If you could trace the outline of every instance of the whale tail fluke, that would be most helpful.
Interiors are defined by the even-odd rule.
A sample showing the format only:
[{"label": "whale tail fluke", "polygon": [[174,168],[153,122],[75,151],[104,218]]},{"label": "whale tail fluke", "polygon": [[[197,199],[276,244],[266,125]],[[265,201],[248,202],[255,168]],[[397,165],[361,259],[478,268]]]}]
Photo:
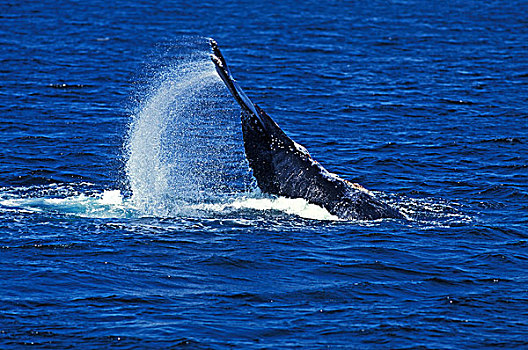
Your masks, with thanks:
[{"label": "whale tail fluke", "polygon": [[329,172],[310,156],[306,149],[290,139],[268,114],[250,100],[230,73],[226,62],[215,40],[209,39],[212,50],[211,59],[214,64],[218,74],[242,109],[241,118],[245,152],[254,176],[260,189],[266,193],[293,198],[304,198],[309,202],[324,207],[332,214],[336,215],[342,219],[359,219],[402,218],[401,213],[387,204],[379,200],[368,191],[359,185],[353,184]]}]

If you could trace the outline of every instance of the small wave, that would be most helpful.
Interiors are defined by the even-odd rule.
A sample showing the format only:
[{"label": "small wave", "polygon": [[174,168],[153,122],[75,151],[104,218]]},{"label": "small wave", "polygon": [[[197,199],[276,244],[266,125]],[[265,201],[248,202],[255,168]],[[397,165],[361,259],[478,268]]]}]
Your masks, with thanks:
[{"label": "small wave", "polygon": [[525,141],[525,139],[521,137],[499,137],[501,138],[497,138],[485,139],[477,142],[480,143],[489,143],[508,144],[512,144],[510,145],[517,144],[523,144]]},{"label": "small wave", "polygon": [[72,83],[51,83],[47,85],[48,87],[56,89],[81,89],[87,87],[92,87],[84,84]]},{"label": "small wave", "polygon": [[442,102],[446,104],[459,105],[474,105],[477,103],[470,101],[458,99],[458,100],[449,99],[442,99]]}]

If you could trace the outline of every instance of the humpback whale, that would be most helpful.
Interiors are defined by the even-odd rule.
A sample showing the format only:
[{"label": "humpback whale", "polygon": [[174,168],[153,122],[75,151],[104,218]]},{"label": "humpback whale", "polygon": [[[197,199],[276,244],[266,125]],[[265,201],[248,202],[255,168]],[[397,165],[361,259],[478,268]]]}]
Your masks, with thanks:
[{"label": "humpback whale", "polygon": [[324,208],[330,213],[341,219],[350,220],[371,220],[385,218],[404,218],[400,212],[388,204],[378,199],[369,191],[362,186],[344,179],[326,170],[321,164],[314,160],[306,149],[288,137],[285,133],[264,110],[250,100],[233,77],[215,40],[209,39],[212,50],[211,58],[220,77],[241,108],[241,117],[244,147],[246,156],[258,186],[264,193],[292,198],[303,198],[310,203],[318,205]]}]

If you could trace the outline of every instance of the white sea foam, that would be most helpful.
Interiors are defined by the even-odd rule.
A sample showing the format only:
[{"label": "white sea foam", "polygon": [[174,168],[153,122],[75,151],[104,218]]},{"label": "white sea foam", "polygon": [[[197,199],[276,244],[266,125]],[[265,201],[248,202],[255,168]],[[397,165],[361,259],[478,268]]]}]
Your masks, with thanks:
[{"label": "white sea foam", "polygon": [[[125,198],[119,190],[107,190],[99,193],[85,194],[75,194],[65,197],[32,197],[24,198],[16,197],[0,199],[0,206],[4,210],[12,210],[22,213],[49,213],[91,218],[119,218],[140,217],[145,215],[131,198]],[[238,197],[226,198],[222,201],[214,203],[203,203],[195,204],[182,202],[178,210],[172,216],[200,214],[202,217],[204,212],[210,215],[228,215],[242,210],[267,211],[276,211],[309,219],[322,220],[339,220],[336,216],[331,215],[328,211],[303,199],[292,199],[281,197],[264,197],[258,193],[250,196],[238,194]]]},{"label": "white sea foam", "polygon": [[100,193],[92,194],[88,195],[83,193],[79,194],[74,194],[64,197],[36,197],[18,198],[14,197],[5,199],[0,199],[0,204],[4,209],[10,209],[18,211],[49,213],[56,213],[81,217],[102,218],[129,217],[135,215],[135,209],[130,201],[126,201],[119,190],[111,190]]},{"label": "white sea foam", "polygon": [[122,205],[123,203],[123,196],[119,190],[113,190],[109,191],[104,191],[102,196],[100,200],[101,204],[112,205]]},{"label": "white sea foam", "polygon": [[206,204],[204,203],[192,206],[197,209],[212,211],[220,213],[225,213],[237,210],[244,210],[246,209],[262,211],[280,211],[291,215],[295,215],[304,218],[318,220],[340,220],[337,216],[331,214],[325,209],[319,206],[312,204],[301,198],[294,199],[282,197],[263,197],[259,198],[253,197],[240,197],[225,203]]}]

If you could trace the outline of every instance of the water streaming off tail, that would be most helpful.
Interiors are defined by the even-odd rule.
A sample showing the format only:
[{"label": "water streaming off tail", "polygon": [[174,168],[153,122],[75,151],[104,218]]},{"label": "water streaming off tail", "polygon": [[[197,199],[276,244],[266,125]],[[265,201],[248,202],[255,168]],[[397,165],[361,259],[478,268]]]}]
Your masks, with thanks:
[{"label": "water streaming off tail", "polygon": [[218,201],[225,197],[244,190],[250,183],[246,161],[244,155],[238,110],[234,109],[231,101],[208,56],[208,51],[205,50],[171,65],[153,79],[152,85],[156,87],[151,89],[133,117],[127,145],[128,158],[126,169],[132,192],[134,205],[144,213],[154,215],[171,215],[178,214],[190,204]]},{"label": "water streaming off tail", "polygon": [[[126,204],[139,211],[138,215],[168,216],[195,215],[199,212],[226,213],[241,210],[275,210],[308,218],[327,220],[336,220],[326,210],[310,204],[304,199],[273,198],[262,195],[256,188],[244,154],[239,115],[240,111],[217,74],[209,56],[209,46],[201,47],[179,55],[180,59],[176,60],[169,54],[162,58],[163,68],[155,68],[155,73],[147,82],[146,92],[133,117],[126,146],[128,158],[126,167],[132,198]],[[419,205],[397,203],[405,212],[419,220],[424,215],[428,221],[429,214]]]}]

